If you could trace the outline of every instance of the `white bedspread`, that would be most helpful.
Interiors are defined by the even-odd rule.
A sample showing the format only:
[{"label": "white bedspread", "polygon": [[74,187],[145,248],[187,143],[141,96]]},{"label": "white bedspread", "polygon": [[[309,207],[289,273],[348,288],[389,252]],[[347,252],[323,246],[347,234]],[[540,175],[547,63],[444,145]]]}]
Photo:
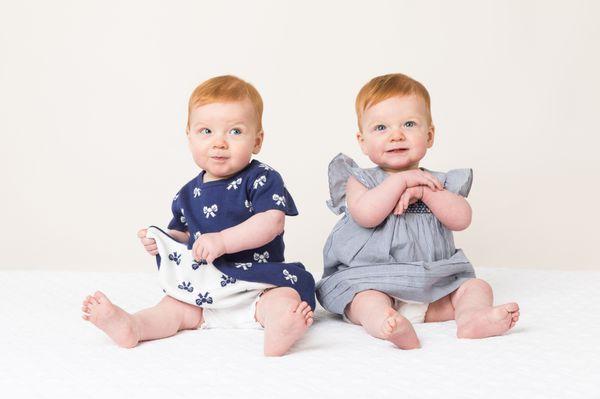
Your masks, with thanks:
[{"label": "white bedspread", "polygon": [[318,309],[315,324],[289,355],[281,358],[262,357],[262,332],[257,330],[203,330],[187,331],[167,339],[144,343],[131,350],[118,348],[100,331],[80,318],[82,298],[98,289],[129,312],[155,304],[162,296],[154,273],[0,272],[0,397],[5,398],[198,398],[291,398],[295,397],[400,398],[600,398],[600,296],[600,272],[568,272],[478,268],[477,273],[494,287],[497,303],[516,299],[521,307],[521,321],[509,335],[481,340],[456,340],[454,322],[416,325],[423,349],[405,352],[394,348],[389,343],[369,337],[360,327],[348,325]]}]

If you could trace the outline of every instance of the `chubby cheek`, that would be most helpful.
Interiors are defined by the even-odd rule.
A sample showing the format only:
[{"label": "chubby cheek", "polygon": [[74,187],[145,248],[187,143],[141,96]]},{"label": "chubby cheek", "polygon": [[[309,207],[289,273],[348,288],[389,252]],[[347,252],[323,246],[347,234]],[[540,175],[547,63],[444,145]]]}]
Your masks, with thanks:
[{"label": "chubby cheek", "polygon": [[367,154],[372,161],[376,163],[380,163],[383,156],[385,152],[384,143],[379,143],[379,142],[375,140],[371,140],[371,141],[367,143]]},{"label": "chubby cheek", "polygon": [[413,157],[417,160],[421,160],[425,155],[427,151],[427,148],[426,143],[419,143],[419,144],[413,146],[414,151],[413,152]]},{"label": "chubby cheek", "polygon": [[201,144],[196,141],[189,141],[189,149],[196,164],[203,168],[206,164],[208,157],[206,149]]},{"label": "chubby cheek", "polygon": [[252,147],[251,143],[245,142],[237,143],[230,145],[229,151],[232,157],[241,162],[244,163],[250,159],[252,155],[252,151],[253,147]]}]

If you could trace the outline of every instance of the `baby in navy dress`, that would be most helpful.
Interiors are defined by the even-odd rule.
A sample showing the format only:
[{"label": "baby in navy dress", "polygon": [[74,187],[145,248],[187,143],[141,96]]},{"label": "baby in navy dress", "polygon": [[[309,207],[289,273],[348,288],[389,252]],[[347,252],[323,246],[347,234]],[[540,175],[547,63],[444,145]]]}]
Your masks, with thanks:
[{"label": "baby in navy dress", "polygon": [[130,348],[143,341],[171,336],[182,330],[201,328],[265,328],[264,353],[268,356],[284,355],[313,322],[314,296],[314,280],[301,263],[285,263],[283,235],[285,215],[298,215],[296,207],[279,174],[268,165],[251,158],[259,152],[263,141],[262,116],[263,105],[260,95],[252,85],[234,76],[222,76],[207,80],[194,90],[189,101],[187,135],[194,162],[203,170],[176,194],[171,206],[173,215],[166,232],[154,226],[139,231],[138,235],[145,249],[157,259],[160,283],[166,296],[153,307],[131,314],[113,304],[101,291],[85,298],[83,305],[84,319],[92,322],[120,346]]}]

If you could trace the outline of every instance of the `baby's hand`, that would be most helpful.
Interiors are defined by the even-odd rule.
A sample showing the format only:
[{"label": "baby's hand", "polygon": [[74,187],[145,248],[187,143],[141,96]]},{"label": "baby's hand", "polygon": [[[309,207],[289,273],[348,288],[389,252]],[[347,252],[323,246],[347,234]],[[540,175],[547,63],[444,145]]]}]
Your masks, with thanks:
[{"label": "baby's hand", "polygon": [[423,196],[424,186],[417,186],[415,187],[408,187],[405,191],[401,196],[399,201],[395,208],[393,213],[396,215],[400,215],[404,213],[408,207],[410,205],[422,199]]},{"label": "baby's hand", "polygon": [[141,242],[145,249],[149,254],[154,256],[158,254],[158,252],[156,242],[154,239],[146,238],[147,229],[140,229],[137,234],[140,239]]},{"label": "baby's hand", "polygon": [[404,171],[397,174],[405,181],[407,188],[412,187],[422,186],[426,186],[430,188],[435,191],[443,189],[442,185],[437,178],[434,177],[431,173],[418,169],[412,169],[414,170]]},{"label": "baby's hand", "polygon": [[198,261],[204,260],[209,263],[211,263],[220,256],[226,253],[226,247],[221,233],[206,233],[208,234],[203,234],[193,243],[192,254],[197,262]]}]

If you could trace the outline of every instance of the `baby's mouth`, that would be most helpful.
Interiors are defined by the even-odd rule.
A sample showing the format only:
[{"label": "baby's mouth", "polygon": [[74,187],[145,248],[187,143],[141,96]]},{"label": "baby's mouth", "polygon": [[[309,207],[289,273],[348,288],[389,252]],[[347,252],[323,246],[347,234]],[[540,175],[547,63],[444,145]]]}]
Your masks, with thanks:
[{"label": "baby's mouth", "polygon": [[396,148],[398,149],[394,149],[386,151],[388,153],[395,153],[393,154],[403,153],[408,151],[408,148]]}]

